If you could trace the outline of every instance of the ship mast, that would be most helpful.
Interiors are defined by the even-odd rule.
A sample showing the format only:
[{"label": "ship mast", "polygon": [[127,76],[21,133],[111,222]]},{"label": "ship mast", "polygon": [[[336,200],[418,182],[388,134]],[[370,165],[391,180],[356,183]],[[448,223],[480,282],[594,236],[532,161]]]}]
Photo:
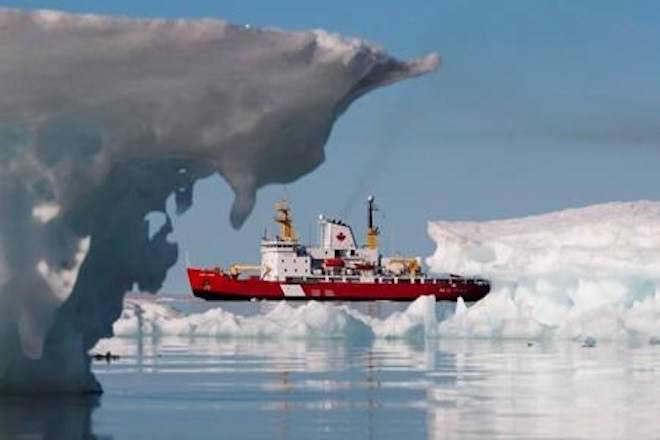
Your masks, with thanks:
[{"label": "ship mast", "polygon": [[275,208],[276,214],[274,219],[280,226],[280,239],[286,241],[297,241],[297,235],[293,227],[293,218],[288,203],[288,199],[283,199],[275,204]]},{"label": "ship mast", "polygon": [[372,249],[378,249],[378,241],[379,229],[374,226],[373,216],[373,212],[378,209],[374,203],[375,199],[374,196],[370,195],[367,200],[368,225],[367,236],[367,248]]}]

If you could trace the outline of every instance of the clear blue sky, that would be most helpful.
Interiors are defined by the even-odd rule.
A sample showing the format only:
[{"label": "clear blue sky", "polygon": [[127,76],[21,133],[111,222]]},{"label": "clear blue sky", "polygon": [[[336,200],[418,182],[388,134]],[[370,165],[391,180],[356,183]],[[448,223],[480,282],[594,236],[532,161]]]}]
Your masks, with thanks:
[{"label": "clear blue sky", "polygon": [[[364,220],[362,200],[373,192],[385,210],[383,242],[390,250],[426,256],[435,248],[425,234],[428,219],[485,219],[517,216],[611,200],[660,199],[660,1],[463,1],[324,1],[282,0],[276,2],[143,0],[137,1],[25,0],[2,2],[6,6],[139,16],[189,17],[212,16],[239,23],[288,29],[322,28],[370,40],[405,58],[437,51],[445,64],[436,74],[377,91],[358,101],[339,121],[326,148],[327,160],[316,172],[287,187],[303,237],[320,211],[333,215],[343,214],[362,233]],[[194,263],[208,265],[258,259],[258,240],[265,225],[270,226],[272,203],[284,193],[281,186],[261,190],[257,208],[242,230],[234,232],[227,223],[231,193],[221,180],[211,179],[197,185],[195,207],[184,216],[176,220],[176,238]],[[187,292],[183,266],[173,267],[163,290],[171,292]]]}]

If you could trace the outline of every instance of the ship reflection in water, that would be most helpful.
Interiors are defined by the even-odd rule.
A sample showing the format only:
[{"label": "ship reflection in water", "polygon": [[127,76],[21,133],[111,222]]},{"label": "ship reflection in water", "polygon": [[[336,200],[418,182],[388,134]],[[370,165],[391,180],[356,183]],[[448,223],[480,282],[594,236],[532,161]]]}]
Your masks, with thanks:
[{"label": "ship reflection in water", "polygon": [[590,349],[571,342],[544,343],[442,340],[413,343],[380,340],[364,343],[350,343],[344,340],[307,341],[243,340],[224,341],[208,338],[144,340],[141,345],[134,339],[114,340],[113,351],[121,357],[114,362],[95,362],[95,370],[106,391],[99,399],[83,397],[4,399],[0,401],[0,438],[94,439],[187,438],[358,438],[362,439],[529,438],[660,438],[660,427],[656,420],[660,407],[655,395],[660,374],[660,349],[650,345],[600,344]]},{"label": "ship reflection in water", "polygon": [[98,408],[96,398],[33,398],[1,400],[0,412],[0,438],[134,439],[145,438],[358,438],[362,439],[529,438],[660,438],[660,426],[656,421],[660,405],[654,395],[660,374],[660,350],[655,346],[599,343],[595,348],[584,348],[573,342],[544,343],[442,340],[413,343],[380,340],[355,344],[344,340],[306,341],[187,339],[165,338],[144,340],[141,345],[134,339],[114,341],[113,352],[121,356],[114,362],[97,361],[94,368],[105,389]]}]

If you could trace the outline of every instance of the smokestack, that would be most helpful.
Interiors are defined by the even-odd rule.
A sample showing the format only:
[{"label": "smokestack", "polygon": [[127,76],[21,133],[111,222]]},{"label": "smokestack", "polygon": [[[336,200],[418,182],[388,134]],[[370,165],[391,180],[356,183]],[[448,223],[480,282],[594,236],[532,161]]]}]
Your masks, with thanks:
[{"label": "smokestack", "polygon": [[378,241],[379,229],[374,226],[373,215],[374,211],[378,209],[375,205],[375,199],[373,195],[370,195],[367,200],[368,223],[367,238],[367,247],[370,249],[378,249]]}]

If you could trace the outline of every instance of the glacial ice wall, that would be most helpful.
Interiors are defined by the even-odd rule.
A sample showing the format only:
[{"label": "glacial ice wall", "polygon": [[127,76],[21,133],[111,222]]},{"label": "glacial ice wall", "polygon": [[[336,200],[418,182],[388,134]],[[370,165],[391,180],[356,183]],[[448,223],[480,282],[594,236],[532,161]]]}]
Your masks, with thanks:
[{"label": "glacial ice wall", "polygon": [[445,336],[512,338],[626,339],[631,338],[655,341],[660,335],[660,202],[640,201],[610,203],[515,219],[480,222],[434,222],[429,224],[429,235],[438,244],[435,253],[427,259],[427,264],[436,271],[480,275],[490,278],[494,283],[493,292],[469,309],[460,304],[454,317],[441,323],[438,331]]},{"label": "glacial ice wall", "polygon": [[265,184],[290,182],[313,170],[324,160],[323,146],[337,117],[357,98],[373,89],[435,70],[439,61],[436,55],[408,62],[399,61],[373,45],[321,31],[287,32],[242,27],[218,20],[141,20],[55,12],[0,9],[0,265],[0,392],[95,391],[99,387],[89,370],[88,351],[99,338],[112,335],[112,324],[121,313],[123,293],[135,286],[147,291],[158,291],[168,270],[177,260],[177,246],[166,239],[172,228],[169,217],[152,237],[144,216],[165,210],[165,200],[173,194],[179,215],[191,207],[194,182],[218,172],[236,193],[229,221],[238,228],[253,209],[257,189]]}]

